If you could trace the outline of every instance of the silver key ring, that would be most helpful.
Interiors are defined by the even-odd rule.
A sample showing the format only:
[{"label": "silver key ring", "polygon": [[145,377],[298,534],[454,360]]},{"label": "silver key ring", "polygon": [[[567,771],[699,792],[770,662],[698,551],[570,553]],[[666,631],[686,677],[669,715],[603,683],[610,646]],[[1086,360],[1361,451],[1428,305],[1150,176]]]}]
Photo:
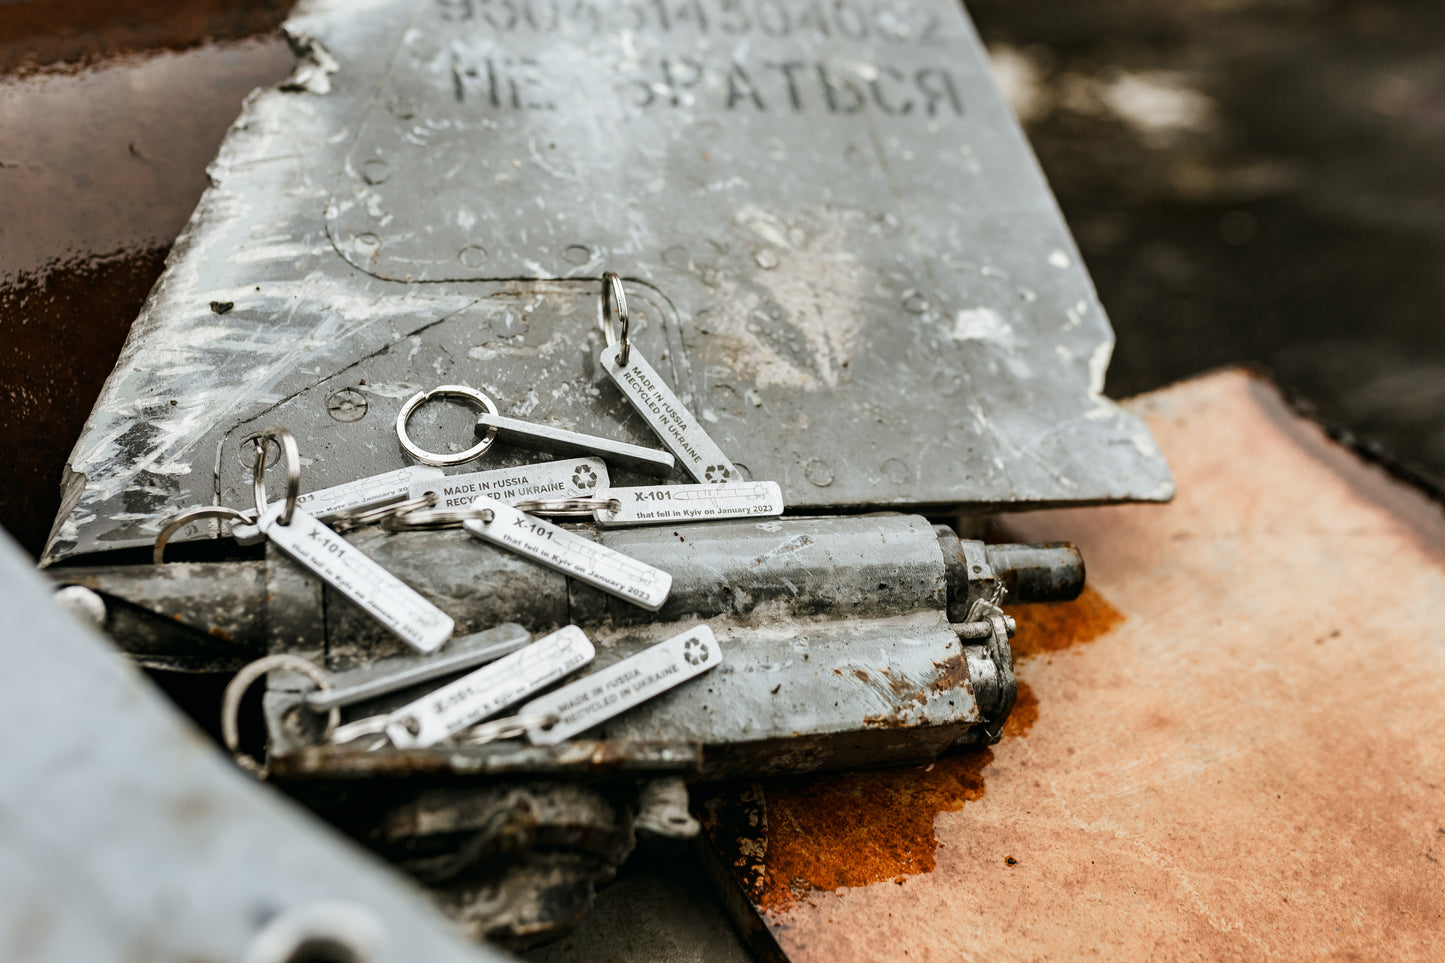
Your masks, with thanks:
[{"label": "silver key ring", "polygon": [[428,451],[415,444],[407,434],[407,423],[412,414],[426,402],[436,398],[450,397],[469,401],[494,416],[498,414],[498,409],[492,400],[480,391],[464,385],[444,385],[416,394],[405,403],[397,416],[396,431],[403,449],[415,459],[423,464],[439,467],[456,466],[477,459],[491,447],[497,435],[497,429],[492,427],[478,444],[460,453],[448,455]]},{"label": "silver key ring", "polygon": [[413,511],[383,519],[381,523],[382,529],[389,532],[434,530],[461,527],[465,521],[478,520],[488,524],[496,517],[491,509],[469,509],[450,509]]},{"label": "silver key ring", "polygon": [[579,497],[568,498],[530,499],[514,502],[513,507],[525,513],[558,517],[589,517],[599,510],[618,511],[621,507],[620,500],[613,498]]},{"label": "silver key ring", "polygon": [[[368,736],[384,736],[386,728],[394,721],[391,714],[381,714],[358,719],[338,727],[331,733],[330,742],[335,745],[343,745]],[[388,741],[384,737],[381,742],[369,748],[376,748]]]},{"label": "silver key ring", "polygon": [[451,741],[462,746],[481,746],[498,740],[523,736],[532,728],[550,729],[559,721],[559,717],[551,713],[532,713],[512,716],[481,723],[465,729],[453,736]]},{"label": "silver key ring", "polygon": [[249,522],[250,518],[247,514],[239,510],[223,506],[198,506],[181,512],[174,516],[164,525],[155,541],[153,549],[153,564],[160,565],[164,563],[164,550],[170,539],[177,533],[195,521],[209,518],[236,521]]},{"label": "silver key ring", "polygon": [[350,509],[332,515],[327,523],[337,533],[347,533],[372,524],[383,522],[387,519],[413,512],[434,508],[440,498],[436,492],[429,491],[420,497],[370,509]]},{"label": "silver key ring", "polygon": [[617,344],[620,337],[614,332],[613,311],[615,303],[616,314],[621,324],[620,342],[621,348],[617,358],[619,366],[627,366],[630,355],[629,328],[630,323],[626,300],[621,280],[617,273],[609,271],[602,275],[601,309],[602,315],[601,323],[607,346]]},{"label": "silver key ring", "polygon": [[[273,671],[282,670],[297,672],[305,676],[324,691],[333,688],[330,679],[323,670],[308,660],[292,654],[276,654],[260,658],[243,667],[229,683],[224,691],[221,712],[222,739],[226,747],[243,767],[264,776],[265,769],[251,757],[239,752],[238,716],[240,704],[245,693],[256,680]],[[341,716],[339,707],[333,706],[328,710],[326,725],[322,737],[323,741],[329,740],[339,725]]]},{"label": "silver key ring", "polygon": [[301,473],[298,447],[293,434],[284,427],[274,426],[250,437],[256,451],[253,466],[253,493],[257,519],[262,518],[268,505],[265,489],[266,454],[269,442],[275,442],[283,455],[286,473],[286,496],[284,509],[276,522],[282,526],[289,525],[297,505]]}]

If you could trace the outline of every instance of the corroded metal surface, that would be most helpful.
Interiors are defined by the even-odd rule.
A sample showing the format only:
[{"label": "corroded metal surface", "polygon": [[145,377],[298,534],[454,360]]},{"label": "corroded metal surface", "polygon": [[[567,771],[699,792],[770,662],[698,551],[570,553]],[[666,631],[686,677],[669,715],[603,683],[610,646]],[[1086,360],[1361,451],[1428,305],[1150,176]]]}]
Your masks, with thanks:
[{"label": "corroded metal surface", "polygon": [[[1146,428],[1098,395],[1113,339],[1071,242],[1016,125],[992,86],[978,41],[958,8],[946,0],[821,4],[776,0],[605,4],[453,0],[308,2],[288,25],[303,60],[290,82],[252,97],[211,169],[213,184],[181,237],[72,456],[64,504],[46,560],[148,542],[158,518],[190,503],[245,503],[241,437],[259,425],[283,422],[306,441],[308,487],[330,485],[403,465],[388,419],[416,386],[468,382],[495,396],[504,414],[646,444],[651,434],[597,369],[597,274],[610,267],[627,277],[636,343],[746,475],[779,481],[790,508],[878,505],[1032,505],[1168,498],[1173,485]],[[525,455],[498,449],[496,464],[518,463]]]},{"label": "corroded metal surface", "polygon": [[757,937],[795,960],[993,959],[1340,958],[1439,959],[1443,950],[1445,755],[1437,735],[1445,725],[1445,524],[1439,505],[1357,460],[1292,414],[1264,384],[1238,372],[1215,375],[1146,397],[1138,403],[1179,476],[1181,497],[1170,507],[1132,506],[1019,517],[1009,524],[1011,537],[1064,536],[1078,543],[1090,560],[1090,590],[1069,606],[1018,606],[1019,702],[1002,743],[915,769],[771,781],[710,804],[721,867],[763,920]]},{"label": "corroded metal surface", "polygon": [[[713,630],[726,656],[719,667],[590,731],[588,736],[625,745],[680,741],[706,747],[706,775],[830,769],[926,759],[1007,716],[1012,684],[1005,636],[965,631],[949,615],[995,578],[1014,583],[1023,596],[1041,580],[1026,577],[1042,560],[1080,580],[1076,551],[964,542],[915,515],[876,515],[734,521],[601,531],[577,525],[578,538],[594,538],[674,574],[674,592],[661,613],[638,616],[621,603],[549,569],[455,532],[360,532],[351,537],[355,547],[443,608],[466,633],[510,619],[536,634],[570,623],[583,626],[598,649],[594,672],[703,622]],[[180,668],[185,642],[149,630],[180,628],[198,642],[225,624],[226,646],[209,644],[196,655],[202,666],[242,655],[248,646],[303,655],[334,673],[403,653],[400,640],[275,551],[266,561],[108,567],[81,581],[121,606],[154,612],[149,623],[136,618],[137,640],[121,643],[154,664]],[[391,710],[417,697],[410,689],[357,708],[363,716]],[[289,681],[272,688],[289,692],[290,704],[276,703],[269,711],[282,715],[301,698]],[[1024,560],[1022,567],[992,570],[991,554]],[[967,568],[949,556],[976,556]],[[281,755],[292,746],[272,744]]]},{"label": "corroded metal surface", "polygon": [[513,740],[475,748],[410,750],[404,753],[326,746],[311,746],[273,757],[272,772],[282,780],[318,779],[341,780],[392,778],[408,779],[430,776],[480,776],[533,777],[551,775],[588,776],[613,773],[646,772],[680,772],[693,775],[701,771],[702,751],[696,744],[673,742],[638,743],[615,740],[578,739],[557,747],[530,747]]}]

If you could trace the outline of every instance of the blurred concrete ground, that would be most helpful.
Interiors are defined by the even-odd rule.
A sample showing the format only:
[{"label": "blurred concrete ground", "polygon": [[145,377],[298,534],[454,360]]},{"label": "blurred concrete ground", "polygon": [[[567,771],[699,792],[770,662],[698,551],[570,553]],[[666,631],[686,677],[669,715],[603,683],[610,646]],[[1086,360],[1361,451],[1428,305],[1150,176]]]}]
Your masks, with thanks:
[{"label": "blurred concrete ground", "polygon": [[1118,343],[1106,388],[1112,396],[1129,396],[1226,362],[1250,362],[1261,366],[1328,424],[1351,431],[1364,445],[1438,479],[1445,478],[1445,77],[1445,5],[1427,0],[974,0],[967,5],[994,58],[996,70],[1032,141],[1113,321]]}]

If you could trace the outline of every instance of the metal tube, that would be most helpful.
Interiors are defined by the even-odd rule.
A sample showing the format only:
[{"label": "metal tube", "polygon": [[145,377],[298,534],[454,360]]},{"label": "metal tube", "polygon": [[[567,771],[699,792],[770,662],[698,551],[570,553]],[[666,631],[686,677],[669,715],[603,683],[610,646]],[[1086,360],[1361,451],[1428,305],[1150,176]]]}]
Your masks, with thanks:
[{"label": "metal tube", "polygon": [[[993,545],[958,540],[952,531],[906,514],[734,521],[600,531],[584,525],[573,529],[673,575],[673,593],[656,615],[620,602],[551,570],[456,531],[386,533],[372,527],[349,537],[360,549],[456,619],[458,636],[514,621],[535,633],[569,624],[637,624],[726,616],[745,622],[760,614],[801,619],[839,619],[899,615],[931,609],[946,610],[950,622],[967,622],[970,598],[988,597],[999,582],[1008,590],[1008,602],[1044,601],[1076,597],[1083,581],[1083,560],[1072,546]],[[83,585],[122,604],[108,606],[107,630],[144,665],[205,671],[230,670],[267,651],[268,619],[307,636],[305,644],[327,652],[333,667],[344,668],[410,652],[362,610],[333,592],[313,617],[299,616],[318,607],[320,597],[268,589],[267,570],[294,564],[274,553],[266,562],[181,563],[65,570],[53,573],[61,583]]]}]

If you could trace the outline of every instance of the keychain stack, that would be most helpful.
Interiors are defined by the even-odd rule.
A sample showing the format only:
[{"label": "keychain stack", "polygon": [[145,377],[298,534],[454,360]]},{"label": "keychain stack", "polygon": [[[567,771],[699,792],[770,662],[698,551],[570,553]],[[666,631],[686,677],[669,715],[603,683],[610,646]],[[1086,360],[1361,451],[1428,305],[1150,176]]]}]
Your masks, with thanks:
[{"label": "keychain stack", "polygon": [[[274,668],[299,671],[318,685],[303,701],[309,709],[329,715],[324,737],[332,743],[422,749],[445,743],[469,745],[518,736],[539,747],[562,743],[720,664],[723,654],[711,630],[703,623],[544,695],[537,695],[594,661],[595,649],[582,629],[573,624],[533,641],[524,628],[510,623],[453,640],[454,620],[341,536],[370,524],[392,532],[462,527],[473,537],[541,564],[650,612],[661,609],[671,589],[672,575],[546,519],[582,518],[601,528],[778,516],[784,511],[778,483],[747,481],[629,340],[629,318],[621,279],[611,271],[603,276],[601,311],[605,342],[599,365],[670,452],[501,416],[493,399],[469,385],[442,385],[407,399],[395,419],[398,442],[416,465],[302,495],[299,447],[290,430],[276,426],[254,436],[253,509],[206,506],[182,512],[164,525],[153,550],[158,565],[169,539],[195,520],[214,518],[230,521],[232,538],[244,546],[267,540],[423,654],[389,659],[334,675],[294,655],[262,658],[234,678],[223,703],[223,731],[233,752],[241,691]],[[407,432],[408,420],[423,404],[438,398],[461,399],[479,408],[474,446],[448,455],[417,446]],[[339,725],[337,711],[469,669],[468,673],[399,708]],[[500,437],[520,448],[561,456],[560,460],[449,475],[443,470],[481,459]],[[695,484],[612,487],[608,465],[661,476],[680,466]],[[286,476],[284,500],[268,506],[265,483],[266,463],[272,445],[279,449]],[[535,695],[514,717],[491,718]]]},{"label": "keychain stack", "polygon": [[[1082,559],[1066,545],[984,545],[917,515],[886,513],[785,519],[782,486],[735,465],[633,344],[621,280],[605,275],[599,312],[604,338],[594,368],[602,397],[616,389],[659,440],[657,448],[611,438],[592,412],[578,413],[591,434],[503,415],[497,402],[475,386],[448,383],[413,394],[394,413],[398,448],[413,464],[304,494],[297,438],[278,426],[253,437],[251,506],[194,508],[168,521],[154,544],[158,564],[169,539],[197,519],[222,518],[238,543],[270,542],[302,567],[227,559],[165,581],[192,607],[189,585],[226,581],[249,595],[225,625],[191,618],[188,627],[224,629],[205,657],[218,660],[245,650],[222,701],[222,739],[242,766],[294,788],[329,819],[438,890],[445,905],[484,934],[525,938],[562,924],[627,857],[639,834],[680,840],[701,831],[688,809],[688,778],[715,780],[925,761],[956,747],[996,742],[1018,695],[1010,642],[1015,627],[998,606],[1006,591],[1026,602],[1075,597],[1083,583]],[[423,405],[454,398],[478,410],[454,452],[427,451],[408,432]],[[244,755],[239,736],[242,695],[264,677],[265,762]],[[267,456],[277,456],[271,475],[284,474],[284,498],[267,502]],[[160,632],[140,636],[140,651],[170,653]]]}]

